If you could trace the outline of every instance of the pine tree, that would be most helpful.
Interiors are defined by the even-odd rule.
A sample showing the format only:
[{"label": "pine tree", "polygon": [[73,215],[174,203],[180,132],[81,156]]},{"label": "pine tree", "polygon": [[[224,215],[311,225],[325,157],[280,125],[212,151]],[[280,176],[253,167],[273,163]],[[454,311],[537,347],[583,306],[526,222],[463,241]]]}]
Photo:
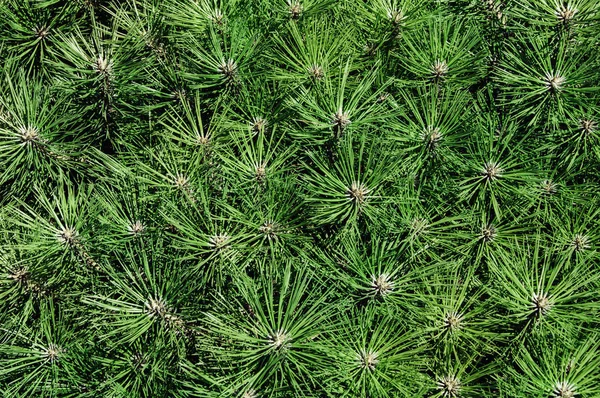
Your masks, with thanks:
[{"label": "pine tree", "polygon": [[472,398],[490,397],[599,397],[600,229],[600,3],[595,0],[0,0],[0,395],[8,398],[259,397]]}]

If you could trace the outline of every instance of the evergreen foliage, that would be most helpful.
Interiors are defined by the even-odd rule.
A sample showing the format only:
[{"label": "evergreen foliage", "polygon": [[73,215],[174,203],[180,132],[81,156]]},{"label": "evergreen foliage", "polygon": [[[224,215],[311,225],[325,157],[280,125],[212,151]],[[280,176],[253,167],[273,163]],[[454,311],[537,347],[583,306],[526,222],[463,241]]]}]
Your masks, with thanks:
[{"label": "evergreen foliage", "polygon": [[284,397],[598,398],[600,389],[600,1],[591,0],[0,0],[0,395],[7,398],[48,397],[116,398],[143,397]]}]

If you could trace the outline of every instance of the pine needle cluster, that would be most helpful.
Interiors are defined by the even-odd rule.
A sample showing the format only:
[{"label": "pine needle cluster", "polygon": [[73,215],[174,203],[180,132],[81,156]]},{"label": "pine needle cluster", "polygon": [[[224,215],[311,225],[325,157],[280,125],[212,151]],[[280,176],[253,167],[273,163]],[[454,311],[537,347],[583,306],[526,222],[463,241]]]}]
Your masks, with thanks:
[{"label": "pine needle cluster", "polygon": [[7,398],[50,397],[181,397],[548,398],[600,397],[600,4],[597,0],[70,0],[0,0],[0,395]]}]

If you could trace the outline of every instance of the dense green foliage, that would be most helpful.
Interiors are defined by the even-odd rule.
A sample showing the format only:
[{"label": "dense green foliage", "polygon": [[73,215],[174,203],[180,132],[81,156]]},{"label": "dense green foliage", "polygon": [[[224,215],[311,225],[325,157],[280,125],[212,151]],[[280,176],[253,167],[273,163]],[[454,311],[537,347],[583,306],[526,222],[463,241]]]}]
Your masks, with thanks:
[{"label": "dense green foliage", "polygon": [[0,395],[7,398],[36,397],[444,397],[600,398],[600,1],[589,0],[0,0]]}]

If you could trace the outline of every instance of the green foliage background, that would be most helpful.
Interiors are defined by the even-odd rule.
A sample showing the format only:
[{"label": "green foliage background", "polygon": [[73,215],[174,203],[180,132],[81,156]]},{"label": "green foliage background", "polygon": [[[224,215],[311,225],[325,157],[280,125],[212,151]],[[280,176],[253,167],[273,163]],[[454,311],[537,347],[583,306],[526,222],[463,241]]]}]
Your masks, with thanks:
[{"label": "green foliage background", "polygon": [[595,0],[70,0],[0,0],[0,394],[4,397],[582,397],[600,397],[599,169],[600,165],[600,3]]}]

